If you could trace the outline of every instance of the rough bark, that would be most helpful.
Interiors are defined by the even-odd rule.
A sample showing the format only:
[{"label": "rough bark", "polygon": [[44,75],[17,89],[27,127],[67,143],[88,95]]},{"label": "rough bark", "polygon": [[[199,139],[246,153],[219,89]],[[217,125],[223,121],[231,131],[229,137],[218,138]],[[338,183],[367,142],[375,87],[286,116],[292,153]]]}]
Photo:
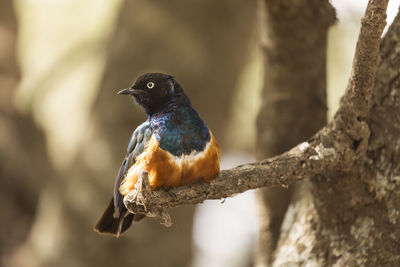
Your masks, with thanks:
[{"label": "rough bark", "polygon": [[[256,155],[259,160],[279,154],[285,151],[314,134],[326,124],[327,111],[326,96],[326,52],[328,27],[335,21],[335,13],[328,1],[304,1],[294,0],[288,1],[260,0],[262,45],[264,56],[264,83],[262,97],[262,104],[257,120],[258,132]],[[291,192],[297,189],[293,187],[287,188],[275,187],[270,189],[258,191],[259,220],[260,224],[258,253],[256,255],[256,266],[268,266],[272,259],[274,249],[278,240],[282,221],[290,201]]]},{"label": "rough bark", "polygon": [[[398,58],[400,19],[398,15],[381,45],[380,56],[382,61],[377,72],[376,76],[362,75],[350,81],[349,91],[363,100],[354,102],[363,104],[350,107],[343,106],[360,117],[367,115],[366,122],[371,132],[369,139],[366,143],[367,157],[360,157],[360,161],[354,166],[350,172],[331,172],[313,179],[313,186],[312,193],[307,198],[293,204],[287,217],[285,235],[281,237],[276,266],[288,264],[301,265],[307,263],[311,266],[398,266],[400,262],[400,248],[398,241],[400,237],[398,216],[399,198],[399,160],[399,141],[400,137],[399,124],[400,120],[399,97],[400,93],[398,72],[399,66]],[[364,107],[368,102],[368,92],[364,99],[364,93],[370,91],[374,78],[375,82],[372,98],[370,111]],[[373,67],[373,65],[355,61],[355,70],[366,69]],[[354,84],[366,82],[361,93],[351,89]],[[364,42],[359,42],[357,46],[364,49],[370,45],[373,40],[369,40],[368,45]],[[365,58],[375,55],[374,51],[363,51]],[[364,19],[363,25],[371,26]],[[376,36],[380,36],[376,30],[372,30]],[[349,93],[342,103],[348,101]],[[356,147],[359,142],[353,143]],[[297,228],[297,233],[292,230]],[[351,123],[350,119],[345,123]]]}]

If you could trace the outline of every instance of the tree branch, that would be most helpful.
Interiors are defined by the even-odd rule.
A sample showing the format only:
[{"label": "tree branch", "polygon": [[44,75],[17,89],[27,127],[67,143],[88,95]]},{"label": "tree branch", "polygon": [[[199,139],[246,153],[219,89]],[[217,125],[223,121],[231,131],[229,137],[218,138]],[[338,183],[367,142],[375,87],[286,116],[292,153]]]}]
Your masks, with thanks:
[{"label": "tree branch", "polygon": [[[255,163],[243,165],[227,170],[221,171],[217,178],[208,183],[200,182],[167,190],[161,189],[152,191],[150,187],[146,172],[142,172],[135,186],[135,190],[131,191],[124,199],[124,202],[129,211],[136,213],[142,213],[150,217],[157,217],[162,218],[164,225],[170,226],[170,219],[165,210],[186,204],[194,204],[201,203],[207,199],[220,199],[230,197],[248,190],[263,187],[281,186],[286,187],[293,182],[307,178],[324,172],[328,169],[334,170],[336,166],[342,166],[342,159],[345,152],[345,146],[340,146],[338,142],[324,142],[321,134],[317,134],[315,138],[300,144],[289,151],[275,157]],[[330,136],[333,132],[327,134],[325,127],[321,132],[326,136]],[[334,135],[327,139],[334,140]]]},{"label": "tree branch", "polygon": [[348,113],[353,113],[353,116],[359,120],[364,120],[367,114],[369,107],[369,103],[371,96],[379,60],[378,56],[382,33],[386,24],[386,9],[388,4],[388,0],[370,0],[367,7],[366,12],[361,21],[361,27],[357,42],[355,54],[353,62],[351,77],[348,84],[345,96],[342,99],[340,108],[337,114]]},{"label": "tree branch", "polygon": [[141,174],[135,187],[124,199],[124,203],[129,211],[135,213],[142,213],[150,217],[160,217],[165,225],[170,225],[170,217],[165,211],[170,208],[186,204],[193,204],[200,203],[207,199],[219,199],[229,197],[247,190],[263,187],[282,186],[286,187],[292,182],[331,171],[340,170],[344,171],[350,169],[358,159],[365,151],[369,134],[368,126],[363,120],[367,112],[378,62],[378,53],[381,35],[385,25],[385,14],[388,0],[370,0],[362,24],[357,44],[352,73],[347,92],[341,102],[341,106],[332,124],[325,127],[307,142],[301,143],[289,151],[278,156],[256,163],[240,166],[227,170],[223,170],[216,179],[208,183],[199,182],[194,184],[171,189],[167,191],[163,189],[151,191],[145,171]]}]

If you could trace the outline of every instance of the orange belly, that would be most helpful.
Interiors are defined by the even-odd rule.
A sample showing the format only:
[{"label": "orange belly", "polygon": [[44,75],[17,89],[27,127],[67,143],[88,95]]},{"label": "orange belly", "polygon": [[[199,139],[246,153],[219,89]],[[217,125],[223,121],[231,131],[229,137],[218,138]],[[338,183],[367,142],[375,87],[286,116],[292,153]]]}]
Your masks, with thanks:
[{"label": "orange belly", "polygon": [[138,156],[134,165],[129,169],[125,178],[122,182],[120,188],[121,195],[125,195],[133,190],[138,178],[139,171],[144,170],[148,172],[148,177],[151,188],[154,189],[161,187],[175,187],[190,184],[198,180],[209,181],[215,178],[218,174],[220,170],[219,159],[220,153],[220,149],[212,133],[210,131],[211,137],[210,141],[206,146],[205,150],[201,152],[194,152],[189,155],[184,155],[177,157],[164,150],[159,147],[157,139],[153,136],[150,140],[142,154]]}]

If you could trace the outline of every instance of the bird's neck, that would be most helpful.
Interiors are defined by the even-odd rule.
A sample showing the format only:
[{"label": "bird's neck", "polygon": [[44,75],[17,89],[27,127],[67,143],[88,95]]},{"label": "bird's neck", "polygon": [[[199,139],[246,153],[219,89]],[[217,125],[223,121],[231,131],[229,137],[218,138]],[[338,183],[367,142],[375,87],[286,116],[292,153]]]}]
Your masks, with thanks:
[{"label": "bird's neck", "polygon": [[172,97],[166,101],[165,100],[162,104],[156,105],[152,108],[150,108],[146,109],[146,113],[149,120],[153,117],[155,117],[163,114],[167,114],[176,111],[177,107],[178,108],[192,107],[190,101],[187,96],[183,93],[176,96]]}]

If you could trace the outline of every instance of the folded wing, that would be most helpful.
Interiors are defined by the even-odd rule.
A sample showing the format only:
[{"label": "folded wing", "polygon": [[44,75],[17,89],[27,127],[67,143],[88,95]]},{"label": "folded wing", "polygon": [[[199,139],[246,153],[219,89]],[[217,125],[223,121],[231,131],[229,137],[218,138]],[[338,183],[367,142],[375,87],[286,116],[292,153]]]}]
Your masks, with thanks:
[{"label": "folded wing", "polygon": [[113,197],[104,213],[94,228],[96,232],[112,234],[118,236],[131,226],[133,221],[138,221],[145,217],[143,214],[133,214],[128,212],[123,202],[123,197],[119,191],[120,185],[131,166],[135,164],[137,158],[143,151],[146,145],[149,141],[153,133],[148,122],[148,120],[136,128],[132,135],[127,149],[127,153],[120,167],[114,186],[114,193]]}]

